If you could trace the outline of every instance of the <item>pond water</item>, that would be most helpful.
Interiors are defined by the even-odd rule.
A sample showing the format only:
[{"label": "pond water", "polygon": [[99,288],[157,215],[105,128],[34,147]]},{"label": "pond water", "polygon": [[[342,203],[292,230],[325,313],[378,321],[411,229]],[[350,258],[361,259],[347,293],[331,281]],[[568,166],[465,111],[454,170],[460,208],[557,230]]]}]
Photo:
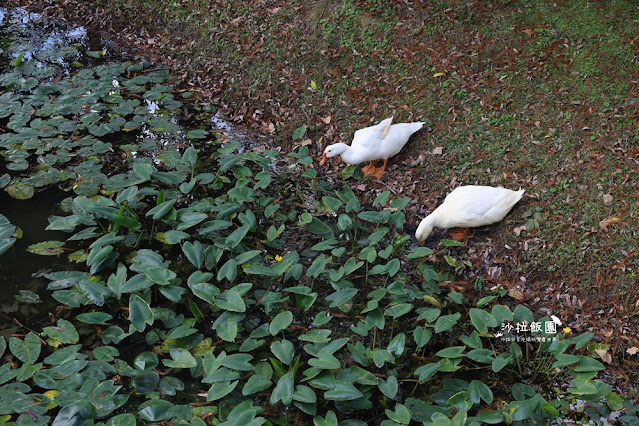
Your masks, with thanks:
[{"label": "pond water", "polygon": [[[68,195],[52,187],[38,193],[30,200],[18,200],[11,197],[4,191],[0,191],[0,212],[23,231],[23,235],[6,254],[0,257],[0,290],[4,296],[0,304],[4,318],[0,319],[1,328],[7,333],[13,330],[11,318],[16,316],[26,325],[33,327],[40,325],[48,317],[48,313],[56,302],[49,297],[44,296],[45,306],[20,303],[15,297],[22,290],[28,290],[36,293],[46,287],[46,281],[38,276],[42,272],[62,267],[68,263],[54,256],[42,256],[26,252],[29,245],[42,241],[64,238],[64,233],[57,231],[46,231],[48,217],[59,212],[58,204]],[[29,61],[36,59],[34,54],[67,46],[82,46],[74,60],[92,64],[103,62],[89,57],[79,52],[90,50],[104,49],[105,45],[96,37],[90,38],[87,31],[83,26],[64,29],[45,20],[40,14],[29,12],[21,8],[0,8],[0,47],[6,48],[9,43],[18,39],[26,45],[32,45],[33,49],[23,51],[22,60]],[[21,55],[14,52],[9,54],[3,51],[0,55],[0,69],[5,69]],[[62,73],[69,74],[74,66],[71,58],[58,58],[56,62]],[[7,172],[5,159],[0,159],[0,175]],[[37,66],[45,66],[42,62]]]},{"label": "pond water", "polygon": [[[52,187],[38,191],[28,200],[13,199],[6,191],[0,191],[0,212],[23,231],[22,237],[0,258],[0,290],[5,295],[0,302],[1,309],[0,328],[8,335],[19,328],[11,319],[16,318],[24,325],[35,328],[45,323],[53,309],[59,303],[51,298],[49,293],[43,291],[49,281],[41,276],[47,272],[74,267],[62,256],[44,256],[27,252],[28,247],[41,241],[56,240],[64,241],[68,236],[66,232],[46,230],[51,216],[62,214],[59,205],[70,194]],[[114,47],[110,41],[88,31],[82,26],[70,27],[66,24],[47,20],[42,15],[19,8],[8,9],[0,7],[0,47],[6,47],[17,40],[26,47],[23,53],[0,51],[0,70],[10,69],[18,57],[25,62],[34,61],[37,68],[56,66],[57,73],[49,78],[53,80],[72,73],[83,67],[99,65],[113,59]],[[168,146],[179,146],[185,144],[185,132],[167,133],[154,131],[148,126],[143,126],[136,131],[103,136],[103,140],[114,145],[139,144],[151,141],[157,145],[157,155]],[[242,141],[245,147],[255,142],[249,130],[234,127],[218,113],[211,118],[212,128],[225,135],[224,139]],[[14,297],[25,291],[33,292],[40,297],[38,304],[23,303]],[[150,115],[157,115],[160,108],[158,102],[146,99],[144,105]],[[47,62],[42,62],[41,58],[48,58],[47,50],[64,51],[68,48],[71,54],[52,58]],[[9,162],[4,158],[0,158],[0,176],[8,172],[7,166]],[[170,122],[177,125],[194,125],[178,122],[178,117],[170,117]],[[113,80],[114,89],[119,86],[118,80]],[[130,156],[135,157],[137,153],[132,151]]]}]

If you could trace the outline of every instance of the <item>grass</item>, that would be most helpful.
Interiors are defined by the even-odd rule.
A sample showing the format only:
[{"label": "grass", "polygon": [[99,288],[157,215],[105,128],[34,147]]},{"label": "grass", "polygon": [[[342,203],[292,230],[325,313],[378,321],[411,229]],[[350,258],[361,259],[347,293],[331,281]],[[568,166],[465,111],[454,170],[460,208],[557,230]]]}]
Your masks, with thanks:
[{"label": "grass", "polygon": [[[344,0],[333,2],[230,2],[225,0],[192,3],[94,0],[111,22],[131,23],[133,9],[148,28],[166,34],[155,49],[169,54],[211,84],[208,89],[219,104],[228,105],[228,112],[261,129],[260,119],[277,124],[273,142],[289,150],[294,129],[307,124],[315,156],[321,153],[321,144],[350,139],[354,130],[395,113],[396,121],[425,120],[432,131],[419,133],[396,162],[404,174],[413,158],[424,155],[424,167],[411,176],[425,175],[410,196],[418,200],[418,208],[408,222],[414,224],[446,195],[451,182],[525,187],[527,195],[503,225],[481,233],[493,242],[473,241],[479,253],[488,243],[502,257],[506,245],[517,248],[517,264],[506,265],[512,271],[503,285],[518,285],[527,276],[526,292],[543,291],[549,282],[569,284],[586,301],[590,296],[596,305],[602,288],[613,299],[633,303],[639,296],[636,277],[639,266],[636,249],[638,205],[632,195],[637,193],[638,76],[639,12],[632,2],[496,2],[469,6],[463,1],[397,2],[386,0]],[[511,230],[530,219],[522,216],[531,209],[540,215],[536,227],[516,236]],[[608,217],[620,217],[620,223],[603,232],[598,223]],[[429,154],[437,145],[445,148],[440,158]],[[611,193],[614,204],[606,207],[601,196]],[[329,126],[319,119],[331,115]],[[308,90],[313,80],[317,90]],[[479,268],[484,260],[474,259]],[[253,121],[256,110],[263,112]]]}]

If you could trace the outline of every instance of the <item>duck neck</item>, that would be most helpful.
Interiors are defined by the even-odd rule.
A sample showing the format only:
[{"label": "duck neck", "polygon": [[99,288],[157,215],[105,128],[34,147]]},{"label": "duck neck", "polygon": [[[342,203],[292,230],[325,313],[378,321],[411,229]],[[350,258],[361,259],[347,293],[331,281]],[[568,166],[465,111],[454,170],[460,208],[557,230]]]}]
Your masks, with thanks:
[{"label": "duck neck", "polygon": [[417,239],[420,241],[424,241],[432,232],[436,222],[436,216],[437,210],[423,219],[420,223],[416,232]]},{"label": "duck neck", "polygon": [[345,163],[352,164],[358,164],[364,161],[361,157],[352,147],[345,144],[341,143],[342,147],[341,158]]}]

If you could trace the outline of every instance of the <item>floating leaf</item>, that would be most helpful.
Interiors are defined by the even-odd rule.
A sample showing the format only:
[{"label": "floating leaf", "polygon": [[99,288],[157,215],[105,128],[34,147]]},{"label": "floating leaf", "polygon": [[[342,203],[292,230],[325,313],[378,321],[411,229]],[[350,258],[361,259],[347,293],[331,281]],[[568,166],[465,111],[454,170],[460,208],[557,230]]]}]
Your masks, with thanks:
[{"label": "floating leaf", "polygon": [[173,412],[174,404],[168,401],[160,399],[155,399],[144,402],[140,405],[138,413],[139,413],[139,416],[148,421],[153,422],[157,422],[171,418],[173,416]]},{"label": "floating leaf", "polygon": [[53,256],[57,256],[63,253],[63,249],[64,243],[59,241],[47,241],[43,242],[30,245],[27,249],[28,252],[39,255]]},{"label": "floating leaf", "polygon": [[108,321],[114,318],[110,314],[102,312],[93,312],[89,313],[85,313],[77,315],[76,319],[82,322],[89,324],[97,324],[106,325]]},{"label": "floating leaf", "polygon": [[41,348],[41,341],[35,333],[29,332],[25,337],[24,341],[16,337],[11,337],[9,340],[9,347],[13,355],[21,361],[28,364],[34,364],[37,360],[40,354]]},{"label": "floating leaf", "polygon": [[171,368],[189,368],[196,367],[197,363],[195,358],[189,351],[182,349],[172,349],[170,352],[171,360],[163,360],[164,365]]},{"label": "floating leaf", "polygon": [[192,139],[202,139],[207,137],[208,136],[208,132],[204,130],[200,129],[195,129],[197,130],[192,130],[187,133],[187,138]]},{"label": "floating leaf", "polygon": [[52,339],[59,343],[68,344],[73,344],[78,342],[79,338],[78,332],[71,322],[63,319],[58,319],[57,326],[45,327],[43,328],[43,332]]}]

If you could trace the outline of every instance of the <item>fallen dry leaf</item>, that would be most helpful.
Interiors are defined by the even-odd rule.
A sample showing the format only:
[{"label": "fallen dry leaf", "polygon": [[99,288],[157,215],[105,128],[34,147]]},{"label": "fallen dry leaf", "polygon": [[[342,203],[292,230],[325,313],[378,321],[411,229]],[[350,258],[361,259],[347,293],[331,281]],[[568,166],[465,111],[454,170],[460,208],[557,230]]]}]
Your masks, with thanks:
[{"label": "fallen dry leaf", "polygon": [[613,196],[610,194],[604,194],[602,197],[604,205],[607,206],[613,205],[612,204],[613,200]]},{"label": "fallen dry leaf", "polygon": [[513,289],[509,289],[507,294],[516,300],[520,301],[524,299],[524,296],[522,292],[518,290]]},{"label": "fallen dry leaf", "polygon": [[627,353],[630,355],[634,355],[638,353],[639,352],[639,348],[638,348],[635,346],[632,347],[627,349],[626,352]]},{"label": "fallen dry leaf", "polygon": [[361,191],[365,191],[367,187],[366,184],[361,184],[357,185],[356,189],[360,190]]},{"label": "fallen dry leaf", "polygon": [[302,140],[300,144],[302,145],[300,146],[306,146],[312,144],[312,143],[311,139],[305,139],[303,140]]},{"label": "fallen dry leaf", "polygon": [[599,222],[600,227],[603,231],[608,232],[608,226],[619,223],[620,219],[616,217],[609,217]]},{"label": "fallen dry leaf", "polygon": [[441,155],[443,151],[443,147],[439,146],[440,147],[436,147],[431,151],[432,155]]},{"label": "fallen dry leaf", "polygon": [[516,236],[520,236],[521,232],[523,231],[527,231],[527,227],[524,225],[522,225],[522,226],[514,228],[514,230],[513,230],[516,235]]},{"label": "fallen dry leaf", "polygon": [[600,357],[603,361],[609,364],[612,364],[612,358],[608,351],[604,349],[595,349],[595,351]]},{"label": "fallen dry leaf", "polygon": [[332,118],[329,114],[327,117],[320,117],[321,121],[328,125],[329,124],[330,124]]}]

